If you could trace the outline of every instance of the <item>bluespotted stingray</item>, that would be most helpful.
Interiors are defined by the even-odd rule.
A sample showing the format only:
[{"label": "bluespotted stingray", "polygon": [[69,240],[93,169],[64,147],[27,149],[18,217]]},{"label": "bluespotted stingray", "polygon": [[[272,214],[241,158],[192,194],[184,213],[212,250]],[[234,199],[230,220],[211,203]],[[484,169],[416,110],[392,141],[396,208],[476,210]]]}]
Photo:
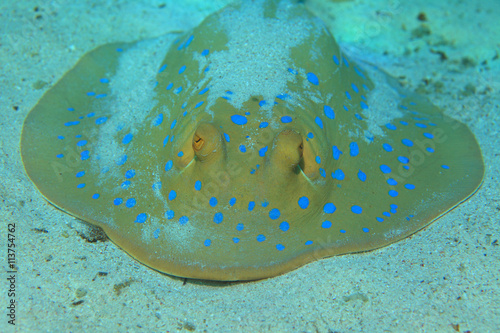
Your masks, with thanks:
[{"label": "bluespotted stingray", "polygon": [[127,43],[106,44],[88,53],[45,94],[25,120],[21,143],[25,171],[46,199],[61,210],[103,229],[110,239],[138,261],[159,271],[182,277],[216,280],[250,280],[276,276],[319,258],[380,248],[417,232],[470,196],[482,182],[484,167],[478,142],[466,126],[444,115],[423,97],[404,91],[372,66],[349,60],[320,19],[311,14],[302,4],[284,1],[240,1],[206,18],[197,28],[175,41],[163,38]]}]

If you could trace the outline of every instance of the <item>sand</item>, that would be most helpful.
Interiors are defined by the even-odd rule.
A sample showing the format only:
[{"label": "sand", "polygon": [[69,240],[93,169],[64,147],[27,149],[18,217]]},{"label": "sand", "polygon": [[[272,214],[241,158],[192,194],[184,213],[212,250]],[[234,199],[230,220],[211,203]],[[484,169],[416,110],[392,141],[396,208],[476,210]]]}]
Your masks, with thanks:
[{"label": "sand", "polygon": [[230,1],[78,1],[24,1],[3,1],[0,5],[1,32],[0,37],[0,202],[2,267],[7,271],[7,224],[15,223],[17,272],[16,279],[16,326],[8,324],[6,315],[8,283],[4,272],[1,286],[2,314],[0,321],[0,332],[131,332],[135,331],[154,332],[200,331],[213,332],[467,332],[496,332],[500,326],[500,201],[499,197],[500,179],[500,80],[500,22],[500,3],[496,1],[453,0],[440,2],[417,0],[410,2],[383,0],[335,1],[309,0],[308,4],[324,18],[341,45],[352,53],[361,55],[400,79],[408,88],[424,93],[449,115],[467,124],[475,134],[482,148],[486,169],[483,185],[474,196],[417,234],[390,246],[367,253],[340,256],[316,261],[279,277],[248,283],[218,283],[178,279],[161,274],[138,263],[110,241],[87,242],[78,234],[86,228],[78,221],[47,203],[25,175],[20,157],[19,144],[23,120],[44,93],[68,71],[84,53],[103,43],[153,37],[175,30],[187,30]]}]

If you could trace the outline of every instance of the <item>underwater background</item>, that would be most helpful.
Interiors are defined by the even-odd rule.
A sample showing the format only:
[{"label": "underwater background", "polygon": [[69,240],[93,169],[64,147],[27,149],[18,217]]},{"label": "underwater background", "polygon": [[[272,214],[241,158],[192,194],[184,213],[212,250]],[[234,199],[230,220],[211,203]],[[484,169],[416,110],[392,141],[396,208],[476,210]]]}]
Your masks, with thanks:
[{"label": "underwater background", "polygon": [[[500,202],[499,198],[500,128],[499,92],[500,88],[500,1],[393,1],[344,1],[306,0],[307,6],[321,17],[344,49],[384,69],[411,90],[424,94],[446,114],[468,125],[478,140],[482,150],[486,169],[483,185],[474,196],[415,235],[384,248],[366,253],[338,256],[317,261],[278,277],[248,283],[221,283],[182,279],[163,275],[137,262],[112,243],[92,234],[79,221],[48,204],[25,175],[20,157],[19,144],[23,120],[45,92],[52,86],[87,52],[105,43],[155,37],[174,31],[186,31],[198,25],[204,18],[233,1],[79,1],[0,1],[0,87],[0,203],[2,263],[7,272],[6,224],[16,222],[17,254],[17,307],[16,326],[8,325],[5,314],[0,321],[0,332],[86,331],[109,332],[134,331],[333,332],[496,332],[500,324]],[[8,288],[4,278],[3,291]]]}]

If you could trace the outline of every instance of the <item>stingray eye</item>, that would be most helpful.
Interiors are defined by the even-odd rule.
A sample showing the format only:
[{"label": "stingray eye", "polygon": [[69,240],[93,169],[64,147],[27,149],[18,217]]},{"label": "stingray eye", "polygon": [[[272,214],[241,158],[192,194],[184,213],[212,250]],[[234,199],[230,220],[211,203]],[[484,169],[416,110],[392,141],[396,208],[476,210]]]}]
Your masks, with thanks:
[{"label": "stingray eye", "polygon": [[216,156],[222,153],[223,147],[223,143],[222,139],[221,134],[217,128],[211,124],[203,123],[198,126],[193,136],[192,145],[197,161],[205,162],[211,160]]},{"label": "stingray eye", "polygon": [[302,159],[304,147],[302,136],[297,132],[293,130],[287,129],[279,133],[275,139],[274,144],[274,148],[275,152],[274,157],[274,163],[281,165],[284,169],[294,170],[301,161]]},{"label": "stingray eye", "polygon": [[196,132],[193,138],[193,148],[195,152],[199,151],[201,150],[203,146],[205,141],[204,141],[202,137],[200,137]]}]

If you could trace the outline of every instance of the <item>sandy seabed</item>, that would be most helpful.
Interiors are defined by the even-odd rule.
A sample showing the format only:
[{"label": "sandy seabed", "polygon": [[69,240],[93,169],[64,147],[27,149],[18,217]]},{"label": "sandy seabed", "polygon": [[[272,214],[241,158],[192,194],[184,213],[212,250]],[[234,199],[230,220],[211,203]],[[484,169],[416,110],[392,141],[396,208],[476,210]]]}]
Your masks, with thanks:
[{"label": "sandy seabed", "polygon": [[19,148],[23,120],[44,93],[60,79],[86,52],[104,43],[154,37],[175,30],[188,30],[231,1],[89,1],[44,1],[27,0],[0,2],[0,202],[2,267],[7,271],[7,223],[15,223],[17,272],[16,289],[16,326],[9,325],[6,317],[8,274],[4,273],[0,287],[2,314],[0,321],[0,332],[134,332],[199,331],[218,332],[498,332],[500,325],[500,201],[499,197],[500,135],[500,58],[500,1],[453,0],[438,2],[420,0],[412,1],[366,0],[339,2],[320,0],[306,1],[311,9],[320,13],[341,45],[367,58],[400,79],[408,88],[424,93],[448,115],[467,124],[476,136],[482,149],[486,168],[484,183],[474,196],[415,235],[390,246],[367,253],[340,256],[317,261],[278,277],[250,283],[210,283],[169,277],[141,265],[109,241],[89,243],[79,236],[81,223],[47,203],[24,173]]}]

